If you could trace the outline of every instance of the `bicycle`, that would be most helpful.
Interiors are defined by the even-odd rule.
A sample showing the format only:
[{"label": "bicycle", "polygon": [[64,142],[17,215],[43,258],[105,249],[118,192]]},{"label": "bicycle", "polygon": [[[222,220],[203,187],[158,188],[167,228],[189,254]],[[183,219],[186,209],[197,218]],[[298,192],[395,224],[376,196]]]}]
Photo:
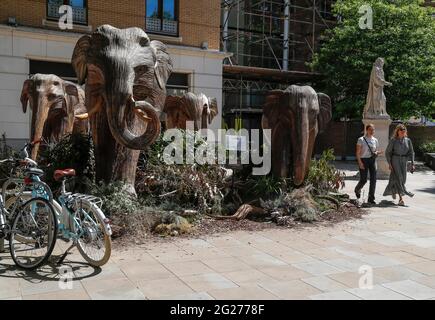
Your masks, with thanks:
[{"label": "bicycle", "polygon": [[[7,239],[9,243],[10,253],[13,260],[16,265],[24,269],[32,270],[37,268],[46,262],[50,256],[54,248],[58,229],[57,216],[53,207],[47,199],[41,198],[32,198],[24,203],[14,207],[14,211],[11,212],[5,208],[4,203],[3,196],[0,194],[0,239]],[[1,160],[0,163],[4,163],[12,159]]]},{"label": "bicycle", "polygon": [[[68,177],[74,177],[76,172],[72,169],[54,171],[54,177],[56,181],[61,181],[61,190],[60,195],[56,201],[53,197],[50,187],[40,180],[42,170],[37,169],[40,174],[33,182],[33,187],[31,191],[21,191],[11,196],[7,201],[7,205],[11,206],[15,203],[19,203],[23,199],[29,199],[36,196],[40,196],[50,201],[54,208],[57,216],[58,230],[58,237],[66,242],[72,241],[71,247],[67,249],[57,263],[61,264],[71,249],[76,246],[83,257],[89,264],[99,267],[105,264],[109,260],[111,253],[111,232],[110,221],[105,216],[100,207],[102,203],[101,199],[93,196],[81,194],[74,194],[66,192],[66,181]],[[28,158],[28,149],[36,143],[41,141],[37,141],[26,145],[23,151],[26,156],[25,159],[35,170],[37,166],[36,162]],[[94,244],[98,250],[105,249],[100,256],[95,257],[91,254],[97,252],[94,250],[86,250]],[[8,186],[8,181],[22,181],[19,179],[15,179],[11,178],[3,184],[3,194]]]},{"label": "bicycle", "polygon": [[56,170],[54,174],[54,179],[61,183],[60,195],[58,198],[58,203],[62,209],[60,218],[59,231],[62,239],[67,241],[72,240],[72,245],[68,248],[60,259],[58,263],[62,263],[66,256],[72,248],[77,247],[83,258],[92,266],[99,267],[107,263],[111,254],[111,239],[112,231],[110,225],[110,220],[106,218],[101,209],[102,201],[100,198],[89,195],[66,192],[66,180],[75,176],[76,174],[74,169],[67,169],[65,170]]}]

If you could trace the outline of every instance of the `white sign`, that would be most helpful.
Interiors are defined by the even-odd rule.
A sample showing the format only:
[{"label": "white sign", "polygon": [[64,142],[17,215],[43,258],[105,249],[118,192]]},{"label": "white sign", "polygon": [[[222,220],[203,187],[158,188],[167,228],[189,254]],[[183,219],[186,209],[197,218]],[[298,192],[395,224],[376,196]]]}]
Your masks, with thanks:
[{"label": "white sign", "polygon": [[230,151],[239,151],[246,152],[247,150],[247,141],[246,136],[228,135],[226,137],[226,149]]}]

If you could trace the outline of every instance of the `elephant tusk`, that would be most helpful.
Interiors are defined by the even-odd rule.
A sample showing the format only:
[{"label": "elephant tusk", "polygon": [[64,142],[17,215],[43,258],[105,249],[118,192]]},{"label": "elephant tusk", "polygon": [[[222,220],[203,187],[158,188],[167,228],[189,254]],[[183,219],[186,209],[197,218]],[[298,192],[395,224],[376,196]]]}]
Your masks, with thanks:
[{"label": "elephant tusk", "polygon": [[139,116],[139,118],[146,122],[148,122],[152,120],[152,118],[148,117],[146,113],[146,111],[145,113],[142,109],[136,108],[134,108],[134,110],[135,114]]},{"label": "elephant tusk", "polygon": [[76,119],[81,120],[87,120],[89,117],[89,113],[83,113],[85,114],[75,115],[75,117]]}]

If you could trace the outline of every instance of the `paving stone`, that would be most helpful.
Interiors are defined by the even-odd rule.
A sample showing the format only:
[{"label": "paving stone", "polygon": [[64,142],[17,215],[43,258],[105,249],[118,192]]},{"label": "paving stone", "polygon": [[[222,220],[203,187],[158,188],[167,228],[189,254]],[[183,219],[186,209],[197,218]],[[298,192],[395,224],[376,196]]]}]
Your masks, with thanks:
[{"label": "paving stone", "polygon": [[144,294],[145,298],[150,299],[163,299],[169,296],[180,295],[185,295],[192,294],[195,292],[183,282],[177,278],[167,278],[169,279],[147,280],[142,280],[137,283],[139,290]]},{"label": "paving stone", "polygon": [[191,276],[184,276],[179,278],[195,291],[207,291],[215,289],[223,289],[227,288],[238,287],[236,284],[223,276],[217,273],[210,273],[206,274],[203,274]]},{"label": "paving stone", "polygon": [[309,298],[312,300],[360,300],[360,298],[350,293],[343,290],[339,291],[331,292],[328,292],[310,296]]},{"label": "paving stone", "polygon": [[245,270],[250,268],[248,264],[246,264],[238,259],[234,257],[226,257],[228,258],[210,259],[204,259],[202,262],[209,267],[215,271],[220,272],[227,272]]},{"label": "paving stone", "polygon": [[142,292],[132,282],[127,279],[116,279],[112,280],[96,280],[83,282],[83,287],[84,285],[86,291],[93,300],[144,300],[145,298]]},{"label": "paving stone", "polygon": [[315,275],[325,275],[344,272],[344,270],[335,267],[321,261],[315,261],[311,262],[307,262],[303,263],[293,264],[291,265],[299,269],[312,274]]},{"label": "paving stone", "polygon": [[409,298],[394,291],[384,287],[380,285],[374,285],[372,289],[361,289],[357,288],[345,290],[352,294],[357,296],[365,300],[409,300]]},{"label": "paving stone", "polygon": [[310,296],[321,293],[321,291],[317,289],[312,286],[307,284],[300,280],[293,280],[291,281],[285,281],[278,283],[269,284],[265,284],[261,285],[262,287],[276,296],[283,299],[295,299],[299,300],[303,299],[307,299],[308,296]]},{"label": "paving stone", "polygon": [[422,262],[409,264],[406,264],[406,267],[426,275],[430,275],[429,276],[435,275],[435,261],[430,261],[426,262]]},{"label": "paving stone", "polygon": [[320,290],[325,292],[334,291],[339,291],[347,288],[346,286],[325,276],[319,276],[317,277],[303,278],[302,281]]},{"label": "paving stone", "polygon": [[411,280],[405,280],[401,281],[393,282],[383,284],[383,286],[400,293],[413,299],[422,300],[424,299],[435,298],[435,289],[429,287]]},{"label": "paving stone", "polygon": [[173,273],[178,276],[183,276],[200,274],[211,273],[214,271],[202,262],[200,261],[188,261],[186,262],[180,262],[168,264],[164,264],[165,267]]},{"label": "paving stone", "polygon": [[209,291],[208,293],[216,299],[219,300],[275,300],[279,298],[277,296],[262,288],[258,286],[249,286],[245,287],[239,287],[223,289]]}]

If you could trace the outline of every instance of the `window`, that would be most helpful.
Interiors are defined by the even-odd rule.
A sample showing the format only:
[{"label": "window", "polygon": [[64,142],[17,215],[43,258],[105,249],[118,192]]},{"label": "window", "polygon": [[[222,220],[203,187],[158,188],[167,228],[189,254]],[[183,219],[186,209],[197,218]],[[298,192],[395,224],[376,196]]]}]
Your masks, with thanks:
[{"label": "window", "polygon": [[87,0],[47,0],[47,18],[53,20],[58,20],[62,14],[59,14],[59,7],[63,5],[71,5],[73,12],[73,22],[77,24],[87,25]]},{"label": "window", "polygon": [[170,95],[181,96],[185,93],[189,91],[189,74],[183,73],[172,73],[169,79],[168,79],[166,87],[167,91],[167,95]]},{"label": "window", "polygon": [[146,31],[153,33],[159,33],[178,36],[178,0],[146,0]]}]

